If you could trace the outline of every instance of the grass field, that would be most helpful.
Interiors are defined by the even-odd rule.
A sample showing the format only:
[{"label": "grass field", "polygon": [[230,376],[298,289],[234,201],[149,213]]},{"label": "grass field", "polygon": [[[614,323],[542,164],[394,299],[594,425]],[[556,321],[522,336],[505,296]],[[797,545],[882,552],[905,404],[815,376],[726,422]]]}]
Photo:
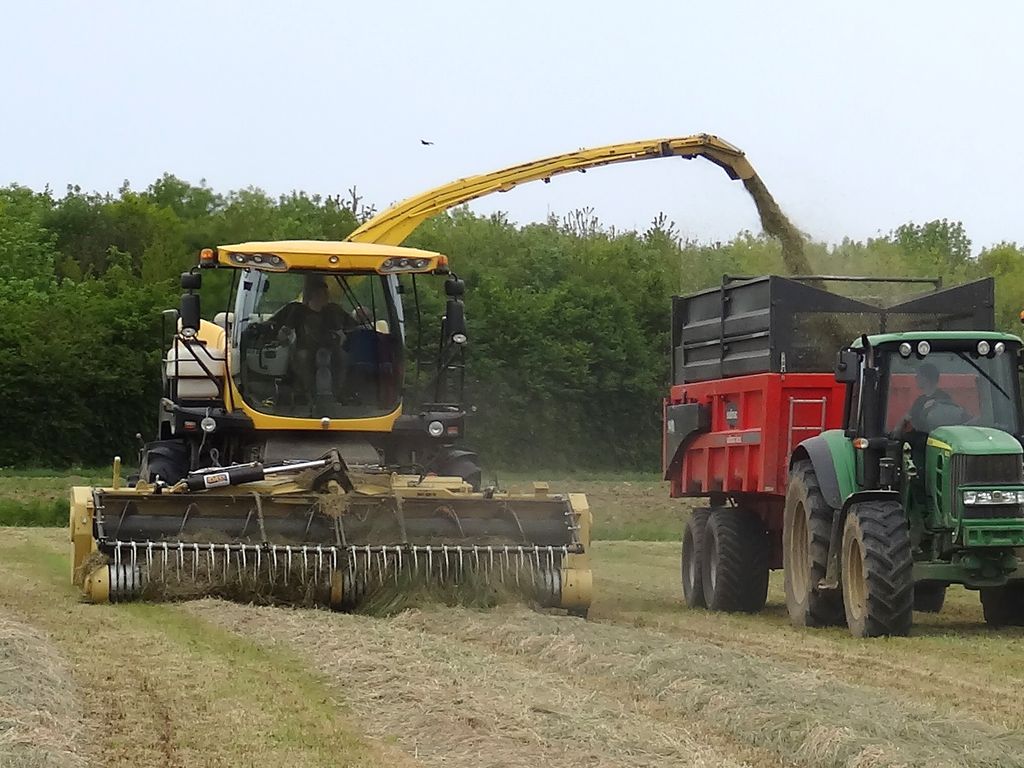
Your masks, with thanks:
[{"label": "grass field", "polygon": [[[982,622],[976,594],[953,588],[942,615],[917,614],[912,637],[877,641],[855,641],[842,630],[797,631],[786,621],[780,579],[773,578],[767,611],[754,617],[683,609],[679,596],[678,547],[674,542],[603,540],[593,546],[596,600],[588,622],[507,604],[487,612],[432,606],[385,618],[238,605],[209,600],[178,604],[82,605],[68,582],[64,530],[43,528],[0,528],[0,766],[233,766],[237,765],[482,766],[826,766],[860,768],[887,766],[1024,766],[1024,630],[989,630]],[[588,492],[605,536],[651,535],[664,538],[676,529],[681,511],[663,497],[656,479],[607,479],[572,483]]]}]

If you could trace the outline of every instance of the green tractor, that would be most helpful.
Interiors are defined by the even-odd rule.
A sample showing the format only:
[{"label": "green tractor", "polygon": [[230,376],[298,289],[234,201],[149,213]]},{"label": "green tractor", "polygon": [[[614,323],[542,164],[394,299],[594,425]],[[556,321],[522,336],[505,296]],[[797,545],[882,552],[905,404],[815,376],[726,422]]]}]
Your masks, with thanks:
[{"label": "green tractor", "polygon": [[1024,470],[1018,362],[1022,343],[1015,335],[978,331],[943,331],[866,335],[839,353],[835,379],[847,386],[842,429],[831,429],[801,443],[792,454],[784,511],[782,547],[787,607],[794,624],[809,626],[847,625],[854,636],[907,635],[914,611],[940,611],[948,585],[957,583],[979,592],[987,624],[1024,626]]}]

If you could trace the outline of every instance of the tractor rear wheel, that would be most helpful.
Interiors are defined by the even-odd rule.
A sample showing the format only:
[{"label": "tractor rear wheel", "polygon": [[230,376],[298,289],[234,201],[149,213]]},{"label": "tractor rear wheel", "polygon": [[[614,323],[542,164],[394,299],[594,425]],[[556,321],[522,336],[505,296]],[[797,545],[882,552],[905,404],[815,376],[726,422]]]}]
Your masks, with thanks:
[{"label": "tractor rear wheel", "polygon": [[682,588],[684,600],[688,607],[697,608],[706,606],[702,581],[704,537],[711,510],[707,508],[697,508],[692,511],[689,519],[685,525],[682,538],[681,565]]},{"label": "tractor rear wheel", "polygon": [[818,584],[825,577],[834,511],[827,503],[821,491],[814,468],[810,461],[801,461],[794,464],[790,472],[784,511],[783,532],[783,561],[786,602],[791,621],[795,626],[818,627],[842,625],[844,621],[842,594],[839,590],[819,591]]},{"label": "tractor rear wheel", "polygon": [[846,618],[851,634],[857,637],[906,636],[911,628],[914,599],[913,562],[909,529],[902,505],[898,501],[882,500],[869,500],[851,504],[844,526],[842,546],[842,584]]},{"label": "tractor rear wheel", "polygon": [[710,610],[733,612],[759,612],[764,606],[767,598],[769,545],[767,533],[760,519],[754,514],[741,508],[722,507],[711,511],[704,536],[702,572],[702,584],[705,604]]},{"label": "tractor rear wheel", "polygon": [[994,626],[1024,626],[1024,584],[1015,582],[1001,587],[987,588],[981,588],[980,595],[984,617],[987,624]]},{"label": "tractor rear wheel", "polygon": [[947,585],[943,583],[931,582],[917,582],[914,587],[914,600],[913,609],[920,612],[933,613],[940,613],[943,607],[947,589]]}]

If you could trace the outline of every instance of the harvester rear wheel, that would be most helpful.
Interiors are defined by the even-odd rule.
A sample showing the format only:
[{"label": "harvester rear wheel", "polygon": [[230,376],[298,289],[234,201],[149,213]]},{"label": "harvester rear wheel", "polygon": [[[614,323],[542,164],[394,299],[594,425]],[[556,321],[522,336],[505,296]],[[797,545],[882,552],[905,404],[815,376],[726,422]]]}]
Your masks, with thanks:
[{"label": "harvester rear wheel", "polygon": [[687,607],[697,608],[706,606],[702,581],[704,537],[711,508],[697,508],[692,511],[683,531],[681,553],[681,571],[683,596]]},{"label": "harvester rear wheel", "polygon": [[1017,582],[1000,587],[980,589],[980,595],[985,622],[993,626],[1024,626],[1024,584]]},{"label": "harvester rear wheel", "polygon": [[768,538],[764,527],[758,516],[741,508],[715,508],[710,514],[704,536],[702,572],[702,584],[705,604],[710,610],[755,613],[765,606],[768,582]]},{"label": "harvester rear wheel", "polygon": [[914,604],[913,609],[920,612],[933,613],[940,613],[943,607],[947,589],[947,585],[943,583],[931,582],[919,582],[914,585]]},{"label": "harvester rear wheel", "polygon": [[914,597],[913,562],[909,529],[903,508],[899,502],[886,500],[868,500],[851,505],[844,526],[842,549],[842,585],[847,624],[854,637],[906,636],[911,628]]},{"label": "harvester rear wheel", "polygon": [[800,461],[795,464],[790,473],[784,512],[783,551],[784,582],[787,608],[792,622],[795,626],[818,627],[842,625],[844,621],[842,594],[839,590],[818,591],[817,585],[825,577],[834,511],[824,499],[811,461]]}]

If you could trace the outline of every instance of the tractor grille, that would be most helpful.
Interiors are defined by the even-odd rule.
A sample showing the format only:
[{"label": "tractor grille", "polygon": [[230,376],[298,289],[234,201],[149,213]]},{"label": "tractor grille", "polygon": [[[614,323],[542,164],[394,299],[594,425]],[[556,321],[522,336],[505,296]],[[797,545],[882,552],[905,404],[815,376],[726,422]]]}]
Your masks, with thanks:
[{"label": "tractor grille", "polygon": [[970,519],[972,520],[985,519],[1024,518],[1024,507],[1017,505],[1001,505],[967,506],[963,507],[962,519]]},{"label": "tractor grille", "polygon": [[[1021,456],[1012,454],[994,455],[967,455],[957,454],[952,457],[951,466],[951,488],[954,500],[959,498],[960,486],[967,483],[978,484],[1019,484],[1024,482],[1024,463]],[[1024,508],[1018,505],[1006,505],[980,506],[963,506],[962,517],[968,519],[1024,518]]]},{"label": "tractor grille", "polygon": [[969,483],[982,484],[1018,484],[1024,482],[1024,463],[1021,456],[1016,454],[988,455],[967,455],[957,454],[952,457],[951,466],[952,490],[956,491],[961,484]]}]

